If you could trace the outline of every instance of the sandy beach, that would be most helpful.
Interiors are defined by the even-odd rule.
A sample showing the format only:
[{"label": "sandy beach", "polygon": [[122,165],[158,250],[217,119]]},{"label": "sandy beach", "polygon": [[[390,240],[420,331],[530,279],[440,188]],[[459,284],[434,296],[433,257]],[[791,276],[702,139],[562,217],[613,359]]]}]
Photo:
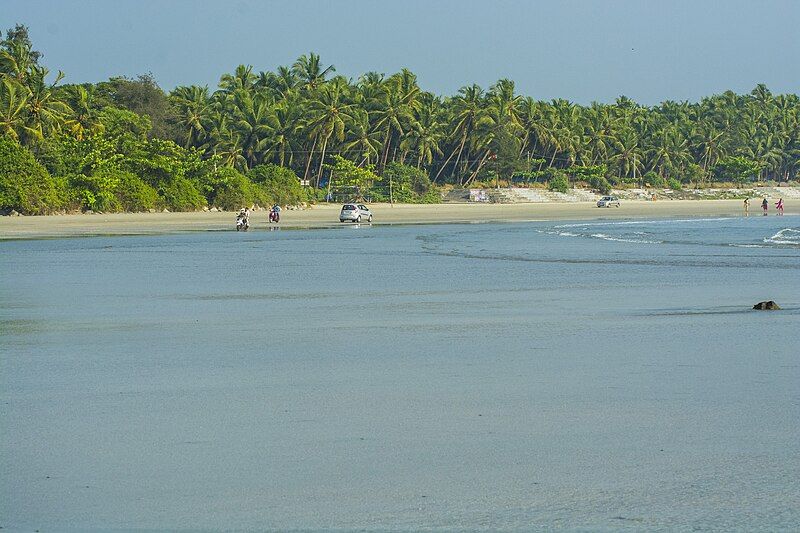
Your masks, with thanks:
[{"label": "sandy beach", "polygon": [[[385,204],[373,204],[374,225],[399,224],[420,224],[604,219],[730,216],[743,216],[741,200],[674,200],[657,202],[639,201],[627,201],[619,208],[602,209],[589,202],[576,203],[522,204],[439,204],[435,205]],[[50,238],[101,235],[132,235],[174,233],[193,231],[215,231],[232,230],[234,226],[235,212],[190,212],[186,213],[150,213],[84,214],[18,217],[0,217],[0,239]],[[279,226],[283,228],[317,228],[338,226],[339,204],[315,206],[301,210],[284,209]],[[269,227],[266,210],[253,213],[251,220],[251,230],[262,230]],[[787,215],[800,213],[800,205],[789,204],[785,211]],[[761,216],[760,206],[751,204],[750,216]],[[777,214],[771,204],[770,216]]]}]

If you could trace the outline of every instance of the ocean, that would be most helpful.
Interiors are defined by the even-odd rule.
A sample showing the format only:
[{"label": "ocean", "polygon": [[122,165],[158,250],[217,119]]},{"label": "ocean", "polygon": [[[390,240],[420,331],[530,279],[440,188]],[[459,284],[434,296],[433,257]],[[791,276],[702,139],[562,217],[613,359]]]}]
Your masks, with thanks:
[{"label": "ocean", "polygon": [[[6,531],[169,530],[621,530],[797,531],[800,525],[800,225],[798,216],[745,218],[390,226],[344,225],[331,229],[188,233],[173,235],[12,241],[0,242],[0,525]],[[752,311],[760,300],[776,300],[782,311]]]}]

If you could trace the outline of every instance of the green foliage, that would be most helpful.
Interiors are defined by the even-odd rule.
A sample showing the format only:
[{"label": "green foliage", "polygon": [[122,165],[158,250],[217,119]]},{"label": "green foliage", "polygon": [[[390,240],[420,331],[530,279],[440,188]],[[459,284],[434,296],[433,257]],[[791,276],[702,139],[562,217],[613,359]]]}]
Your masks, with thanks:
[{"label": "green foliage", "polygon": [[569,191],[570,187],[569,181],[566,175],[562,172],[554,172],[548,182],[548,186],[549,190],[559,192],[566,193]]},{"label": "green foliage", "polygon": [[392,201],[404,203],[433,203],[434,199],[439,197],[437,193],[433,195],[427,195],[432,188],[431,180],[425,171],[419,168],[394,162],[387,165],[380,179],[379,187],[385,197],[391,187]]},{"label": "green foliage", "polygon": [[676,190],[680,190],[682,189],[682,185],[680,181],[674,178],[669,178],[667,181],[667,186],[669,189]]},{"label": "green foliage", "polygon": [[152,74],[143,74],[134,79],[119,77],[112,78],[108,81],[99,83],[97,87],[99,96],[108,100],[114,105],[128,110],[139,116],[147,119],[147,127],[144,132],[149,138],[157,138],[174,140],[178,139],[180,135],[176,125],[176,113],[167,96],[158,85]]},{"label": "green foliage", "polygon": [[111,171],[117,173],[117,180],[114,192],[122,209],[129,212],[145,211],[156,208],[160,201],[157,191],[151,186],[130,172],[122,171]]},{"label": "green foliage", "polygon": [[612,189],[611,185],[604,175],[597,176],[593,175],[588,178],[588,182],[591,188],[596,190],[602,194],[609,194]]},{"label": "green foliage", "polygon": [[367,187],[379,180],[378,176],[374,173],[374,165],[368,165],[361,167],[337,154],[333,158],[335,163],[331,165],[327,164],[324,166],[329,170],[330,174],[329,178],[332,186],[350,186]]},{"label": "green foliage", "polygon": [[713,168],[713,174],[718,181],[729,180],[739,184],[747,183],[747,181],[756,179],[763,166],[757,162],[741,156],[737,157],[730,156],[721,159]]},{"label": "green foliage", "polygon": [[661,176],[655,172],[649,170],[643,177],[645,185],[655,188],[665,188],[667,181]]},{"label": "green foliage", "polygon": [[59,208],[61,203],[56,185],[47,171],[41,164],[37,162],[31,152],[7,137],[3,136],[0,140],[0,211],[6,211],[15,210],[23,214],[45,214]]},{"label": "green foliage", "polygon": [[167,208],[173,211],[193,211],[198,210],[206,205],[206,199],[200,192],[192,181],[183,177],[177,177],[161,184],[157,191],[163,200]]},{"label": "green foliage", "polygon": [[297,176],[291,169],[272,164],[257,165],[248,173],[248,177],[256,184],[262,187],[270,199],[270,203],[276,203],[280,205],[295,205],[307,201],[307,195]]},{"label": "green foliage", "polygon": [[[773,94],[761,84],[748,94],[725,92],[694,103],[667,101],[655,106],[642,106],[623,96],[613,103],[582,106],[563,99],[540,101],[516,93],[513,80],[501,79],[487,89],[474,85],[462,87],[455,95],[441,97],[421,89],[414,74],[406,69],[388,76],[370,73],[354,82],[333,72],[316,54],[301,57],[293,66],[257,73],[245,64],[222,76],[218,87],[178,86],[167,96],[149,73],[133,79],[117,77],[101,83],[60,86],[61,73],[49,75],[24,26],[16,26],[0,42],[0,134],[30,149],[48,171],[58,201],[41,204],[129,209],[152,204],[152,189],[160,196],[156,204],[176,209],[195,209],[221,194],[227,204],[243,201],[294,203],[306,198],[325,197],[326,191],[299,188],[293,175],[317,184],[327,172],[330,188],[357,186],[364,196],[412,202],[435,200],[432,184],[462,186],[484,182],[544,183],[564,190],[564,182],[581,181],[602,192],[614,186],[662,185],[666,176],[700,187],[712,180],[741,183],[751,180],[787,181],[800,173],[800,98],[795,94]],[[126,178],[132,200],[123,201],[121,192],[104,181],[109,175],[136,176],[151,188]],[[256,183],[216,175],[216,167],[231,166]],[[262,166],[271,170],[249,171]]]},{"label": "green foliage", "polygon": [[265,206],[273,204],[273,198],[267,189],[263,184],[251,182],[248,178],[233,168],[227,167],[221,167],[216,170],[205,174],[200,181],[201,185],[209,204],[225,210],[237,210],[243,207],[248,207],[254,204]]}]

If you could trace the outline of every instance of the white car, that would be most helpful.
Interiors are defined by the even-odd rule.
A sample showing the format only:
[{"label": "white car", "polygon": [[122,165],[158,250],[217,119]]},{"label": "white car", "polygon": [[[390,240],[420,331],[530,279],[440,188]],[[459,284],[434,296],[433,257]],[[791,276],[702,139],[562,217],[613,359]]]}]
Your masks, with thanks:
[{"label": "white car", "polygon": [[612,196],[604,196],[599,200],[597,202],[597,207],[610,207],[614,206],[620,208],[620,203],[619,198]]},{"label": "white car", "polygon": [[344,204],[341,209],[339,218],[341,222],[349,221],[356,222],[361,222],[363,221],[372,222],[373,215],[372,214],[368,207],[362,204],[357,204],[353,203],[351,204]]}]

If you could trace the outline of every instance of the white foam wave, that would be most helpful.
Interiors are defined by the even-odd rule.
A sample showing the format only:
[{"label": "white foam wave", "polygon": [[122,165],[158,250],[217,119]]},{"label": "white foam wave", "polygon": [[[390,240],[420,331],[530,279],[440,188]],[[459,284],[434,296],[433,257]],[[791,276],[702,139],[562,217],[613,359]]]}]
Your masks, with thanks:
[{"label": "white foam wave", "polygon": [[770,237],[763,239],[763,242],[773,244],[783,244],[800,246],[800,230],[789,228],[784,228]]},{"label": "white foam wave", "polygon": [[732,220],[734,217],[718,217],[716,218],[703,218],[681,219],[666,219],[644,220],[622,221],[596,222],[576,223],[557,225],[553,228],[587,227],[596,226],[638,225],[647,224],[661,224],[684,223],[690,223]]},{"label": "white foam wave", "polygon": [[642,239],[632,239],[619,237],[615,237],[611,236],[601,233],[591,234],[591,237],[598,238],[604,240],[618,242],[636,243],[649,244],[662,244],[664,241],[657,241]]}]

